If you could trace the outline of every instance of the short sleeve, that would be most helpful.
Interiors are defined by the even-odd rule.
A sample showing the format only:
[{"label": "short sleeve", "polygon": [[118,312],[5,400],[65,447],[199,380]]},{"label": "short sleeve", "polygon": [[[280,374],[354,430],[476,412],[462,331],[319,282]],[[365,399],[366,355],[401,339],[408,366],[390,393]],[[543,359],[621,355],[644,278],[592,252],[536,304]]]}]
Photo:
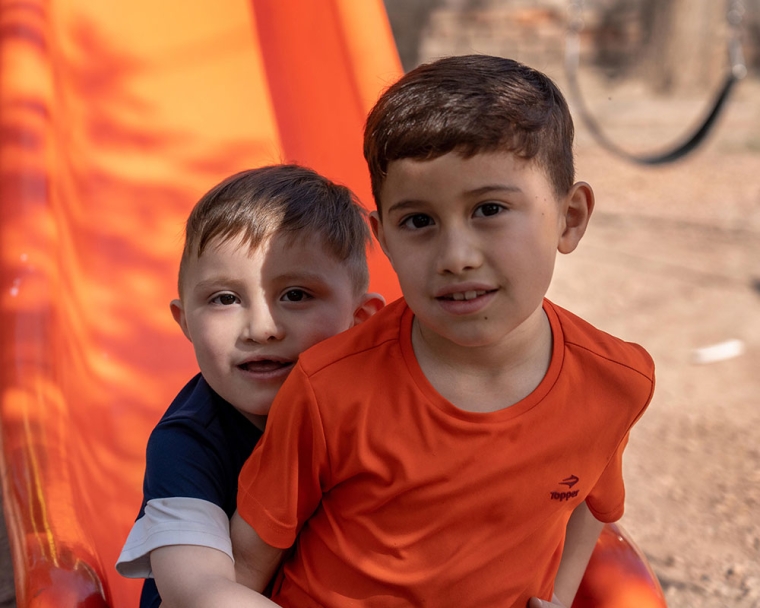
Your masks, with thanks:
[{"label": "short sleeve", "polygon": [[614,453],[596,484],[586,499],[587,506],[597,520],[607,523],[615,522],[621,518],[624,512],[625,492],[622,470],[622,461],[623,453],[628,442],[629,434],[626,434]]},{"label": "short sleeve", "polygon": [[143,515],[136,521],[131,530],[116,564],[117,572],[128,578],[147,578],[152,576],[152,569],[150,563],[150,553],[157,548],[178,545],[195,545],[213,548],[226,553],[234,562],[229,531],[229,518],[221,508],[207,501],[193,498],[174,497],[151,500],[146,504]]},{"label": "short sleeve", "polygon": [[207,433],[208,429],[201,426],[196,427],[184,420],[180,422],[162,421],[152,432],[147,446],[146,469],[143,487],[144,501],[138,517],[131,530],[116,564],[117,571],[124,576],[132,578],[143,578],[152,576],[149,557],[151,551],[160,547],[181,544],[190,544],[210,547],[224,552],[232,558],[231,545],[229,538],[229,511],[234,510],[236,479],[235,471],[226,470],[232,467],[215,446],[215,442]]},{"label": "short sleeve", "polygon": [[264,434],[240,473],[238,495],[238,513],[267,544],[284,549],[292,545],[302,525],[316,509],[321,501],[324,473],[327,469],[327,455],[323,429],[312,387],[301,366],[297,365],[281,388],[271,408]]},{"label": "short sleeve", "polygon": [[146,458],[146,468],[143,491],[145,503],[151,500],[169,497],[185,497],[202,499],[225,508],[226,482],[227,477],[234,476],[234,472],[226,471],[224,459],[220,455],[213,437],[208,436],[208,429],[202,427],[196,428],[186,423],[177,424],[165,423],[154,429],[148,442]]},{"label": "short sleeve", "polygon": [[623,516],[625,503],[625,491],[622,468],[623,454],[629,440],[631,429],[643,415],[651,402],[654,392],[654,369],[651,357],[639,345],[633,345],[644,358],[647,364],[648,374],[644,375],[647,380],[645,385],[647,392],[641,394],[640,406],[633,413],[628,429],[609,460],[602,474],[586,499],[587,506],[597,520],[607,523],[615,522]]}]

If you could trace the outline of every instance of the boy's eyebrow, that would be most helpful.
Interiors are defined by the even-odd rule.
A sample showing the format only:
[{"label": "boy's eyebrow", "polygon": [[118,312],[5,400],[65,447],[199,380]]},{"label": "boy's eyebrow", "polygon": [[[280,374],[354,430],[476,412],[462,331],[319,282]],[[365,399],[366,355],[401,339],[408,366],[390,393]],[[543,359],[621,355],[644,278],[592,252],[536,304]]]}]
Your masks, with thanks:
[{"label": "boy's eyebrow", "polygon": [[388,208],[387,213],[390,214],[396,211],[403,211],[404,209],[416,206],[422,203],[423,201],[415,199],[407,199],[396,202]]},{"label": "boy's eyebrow", "polygon": [[[480,186],[471,190],[466,190],[463,194],[468,197],[475,197],[494,192],[522,193],[522,189],[515,185],[503,184],[487,184],[489,185]],[[389,214],[395,211],[403,210],[426,202],[418,199],[405,199],[395,203],[388,208],[387,213]]]},{"label": "boy's eyebrow", "polygon": [[489,184],[471,190],[465,191],[464,195],[473,196],[477,196],[492,192],[507,192],[520,193],[523,191],[518,186],[506,184]]},{"label": "boy's eyebrow", "polygon": [[193,291],[205,291],[211,288],[217,288],[222,285],[229,287],[236,287],[244,283],[238,278],[227,276],[215,276],[211,278],[202,280],[195,284]]},{"label": "boy's eyebrow", "polygon": [[[238,289],[244,286],[245,281],[231,276],[217,276],[208,279],[202,280],[195,284],[192,290],[202,292],[207,291],[212,288],[217,290],[221,287]],[[308,271],[309,270],[299,270],[277,275],[276,280],[282,283],[319,282],[323,282],[327,279],[324,273]]]},{"label": "boy's eyebrow", "polygon": [[313,272],[305,270],[300,270],[298,271],[290,272],[279,275],[277,275],[277,280],[282,282],[289,283],[293,282],[297,283],[302,282],[320,282],[325,281],[325,274],[317,272]]}]

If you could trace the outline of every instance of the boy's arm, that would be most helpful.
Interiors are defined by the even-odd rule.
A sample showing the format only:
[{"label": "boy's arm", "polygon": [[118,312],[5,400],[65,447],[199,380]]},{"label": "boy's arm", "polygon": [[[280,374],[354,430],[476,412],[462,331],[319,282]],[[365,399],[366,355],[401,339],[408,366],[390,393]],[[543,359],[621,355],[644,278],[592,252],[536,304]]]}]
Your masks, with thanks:
[{"label": "boy's arm", "polygon": [[235,570],[231,559],[224,553],[212,548],[194,545],[173,545],[159,548],[151,552],[150,558],[151,564],[162,601],[162,608],[215,608],[222,605],[228,608],[248,608],[277,606],[273,602],[256,592],[235,582]]},{"label": "boy's arm", "polygon": [[537,608],[541,606],[571,606],[576,594],[590,558],[603,527],[604,523],[596,519],[584,501],[573,511],[566,528],[566,535],[563,552],[559,568],[555,579],[554,594],[551,604],[534,602],[531,606]]},{"label": "boy's arm", "polygon": [[236,511],[230,521],[230,534],[232,539],[235,562],[234,568],[236,579],[239,583],[257,591],[261,592],[265,589],[277,568],[281,560],[284,550],[272,546],[264,542],[256,532]]}]

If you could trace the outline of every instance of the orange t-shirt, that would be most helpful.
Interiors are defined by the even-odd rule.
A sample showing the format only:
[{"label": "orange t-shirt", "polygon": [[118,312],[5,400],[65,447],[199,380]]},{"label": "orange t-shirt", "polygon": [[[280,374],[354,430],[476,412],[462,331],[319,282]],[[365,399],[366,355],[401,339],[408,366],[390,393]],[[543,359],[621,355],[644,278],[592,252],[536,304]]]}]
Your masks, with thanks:
[{"label": "orange t-shirt", "polygon": [[584,499],[597,519],[611,522],[622,516],[624,499],[621,458],[629,430],[650,401],[654,383],[653,361],[642,348],[607,335],[546,300],[544,306],[554,336],[550,367],[540,385],[526,399],[497,412],[477,413],[460,410],[437,393],[418,366],[411,343],[412,311],[399,299],[357,328],[323,342],[304,354],[275,399],[264,436],[240,474],[238,512],[268,544],[285,549],[298,540],[276,581],[272,600],[285,607],[432,606],[436,608],[472,606],[525,606],[530,596],[550,597],[570,514]]}]

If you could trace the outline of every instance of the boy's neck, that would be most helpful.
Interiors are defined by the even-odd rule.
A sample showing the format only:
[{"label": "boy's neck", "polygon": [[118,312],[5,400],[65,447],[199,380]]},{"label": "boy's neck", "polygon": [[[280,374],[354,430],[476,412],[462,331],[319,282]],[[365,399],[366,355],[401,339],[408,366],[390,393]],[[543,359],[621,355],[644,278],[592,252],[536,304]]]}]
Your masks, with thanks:
[{"label": "boy's neck", "polygon": [[426,378],[440,394],[458,408],[467,411],[490,412],[506,408],[524,399],[541,383],[550,365],[553,344],[551,327],[543,308],[539,307],[524,323],[498,344],[481,347],[464,347],[437,339],[437,334],[433,334],[420,325],[416,317],[412,329],[412,343],[417,360]]},{"label": "boy's neck", "polygon": [[267,420],[267,416],[263,415],[257,415],[248,413],[238,408],[235,408],[256,427],[262,432],[264,432]]}]

